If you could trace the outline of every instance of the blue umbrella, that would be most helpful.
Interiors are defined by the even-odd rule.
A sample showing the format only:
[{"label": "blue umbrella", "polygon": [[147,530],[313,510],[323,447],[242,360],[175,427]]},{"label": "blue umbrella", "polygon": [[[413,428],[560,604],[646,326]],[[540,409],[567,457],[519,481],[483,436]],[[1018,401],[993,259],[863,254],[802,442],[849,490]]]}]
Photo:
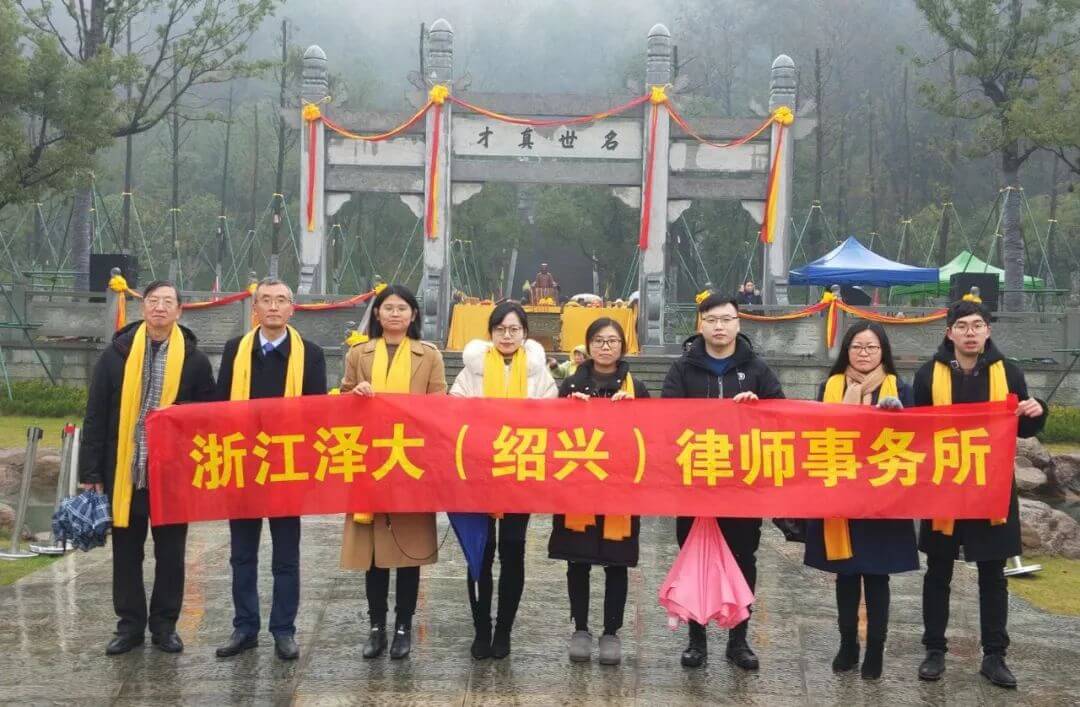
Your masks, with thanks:
[{"label": "blue umbrella", "polygon": [[490,516],[484,513],[448,513],[449,519],[461,546],[467,562],[470,579],[478,581],[481,573],[484,553],[488,538],[488,532]]},{"label": "blue umbrella", "polygon": [[76,496],[63,499],[53,517],[52,522],[54,536],[63,545],[65,540],[77,548],[86,552],[95,547],[104,546],[107,533],[112,524],[110,504],[108,497],[93,490],[87,490]]}]

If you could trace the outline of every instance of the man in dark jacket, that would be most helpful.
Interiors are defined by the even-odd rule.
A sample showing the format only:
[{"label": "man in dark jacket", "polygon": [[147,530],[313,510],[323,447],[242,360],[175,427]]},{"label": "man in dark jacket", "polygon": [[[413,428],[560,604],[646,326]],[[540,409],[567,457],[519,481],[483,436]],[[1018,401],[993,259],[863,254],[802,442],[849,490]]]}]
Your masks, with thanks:
[{"label": "man in dark jacket", "polygon": [[[293,292],[283,281],[266,277],[256,288],[253,306],[259,325],[258,329],[228,341],[224,347],[217,388],[219,400],[242,400],[297,395],[321,395],[327,393],[325,357],[321,347],[305,339],[296,340],[296,331],[287,325],[294,311]],[[301,526],[299,517],[269,518],[272,546],[273,599],[268,628],[274,638],[276,655],[283,660],[294,660],[300,655],[294,633],[300,593],[299,560]],[[260,623],[257,570],[262,518],[230,520],[232,583],[234,607],[233,632],[228,642],[216,651],[217,657],[230,657],[257,646]],[[289,361],[302,348],[303,367],[298,390],[287,391]],[[233,390],[236,376],[250,380],[247,390]]]},{"label": "man in dark jacket", "polygon": [[[714,292],[699,304],[700,332],[685,343],[683,356],[673,364],[664,381],[661,398],[729,398],[738,404],[761,399],[775,399],[784,397],[780,383],[773,371],[754,353],[750,340],[739,332],[739,304]],[[756,587],[756,552],[760,539],[761,518],[717,518],[718,522],[727,543],[751,590]],[[747,642],[748,619],[730,630],[726,654],[727,659],[744,670],[758,670],[759,660]],[[700,667],[707,658],[706,627],[691,621],[689,627],[689,645],[680,658],[685,667]],[[677,520],[677,537],[680,547],[684,543],[694,519],[680,516]]]},{"label": "man in dark jacket", "polygon": [[[1016,680],[1004,661],[1009,639],[1006,628],[1008,596],[1004,567],[1006,559],[1021,554],[1021,539],[1017,492],[1014,486],[1007,518],[1004,523],[987,520],[956,520],[947,528],[934,529],[934,523],[923,520],[920,529],[920,550],[927,554],[927,568],[923,588],[924,644],[928,653],[919,668],[919,678],[932,681],[940,679],[945,669],[944,657],[947,647],[945,633],[949,616],[949,602],[954,563],[963,547],[965,561],[977,563],[978,576],[981,641],[984,655],[980,672],[997,686],[1016,688]],[[1007,383],[1007,392],[1018,396],[1019,437],[1033,437],[1044,427],[1048,409],[1046,404],[1029,396],[1023,372],[1015,364],[1006,360],[990,339],[991,330],[989,313],[977,302],[961,301],[951,306],[947,315],[946,336],[932,360],[921,366],[914,379],[913,390],[915,406],[941,404],[947,399],[954,403],[985,402],[991,400],[995,377]],[[934,374],[937,367],[948,376],[949,390],[934,391]]]},{"label": "man in dark jacket", "polygon": [[[181,312],[180,294],[172,282],[156,281],[146,286],[142,303],[143,319],[118,330],[97,361],[91,379],[79,456],[79,476],[84,488],[96,488],[110,497],[114,521],[112,532],[113,600],[118,622],[115,638],[105,647],[108,655],[124,654],[143,643],[148,623],[154,645],[166,652],[179,653],[184,647],[175,629],[183,601],[186,524],[153,526],[155,575],[148,616],[142,569],[150,514],[147,471],[147,450],[144,422],[148,411],[168,404],[214,400],[213,368],[205,354],[198,350],[195,334],[177,323]],[[136,414],[134,424],[121,432],[121,410],[127,388],[127,403]],[[178,384],[168,380],[169,356],[183,355]],[[129,354],[134,350],[142,353],[143,364],[128,366]],[[124,468],[117,469],[118,449],[132,462]]]}]

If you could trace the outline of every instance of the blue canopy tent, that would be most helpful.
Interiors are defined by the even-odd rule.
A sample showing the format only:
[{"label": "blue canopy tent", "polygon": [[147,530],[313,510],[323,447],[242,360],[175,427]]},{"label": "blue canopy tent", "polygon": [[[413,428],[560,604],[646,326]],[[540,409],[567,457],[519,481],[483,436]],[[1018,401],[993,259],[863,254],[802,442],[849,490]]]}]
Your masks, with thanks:
[{"label": "blue canopy tent", "polygon": [[884,287],[922,283],[938,283],[939,269],[911,266],[889,260],[876,254],[864,246],[854,237],[850,237],[840,245],[822,257],[789,273],[789,286],[814,285],[827,287],[833,285]]}]

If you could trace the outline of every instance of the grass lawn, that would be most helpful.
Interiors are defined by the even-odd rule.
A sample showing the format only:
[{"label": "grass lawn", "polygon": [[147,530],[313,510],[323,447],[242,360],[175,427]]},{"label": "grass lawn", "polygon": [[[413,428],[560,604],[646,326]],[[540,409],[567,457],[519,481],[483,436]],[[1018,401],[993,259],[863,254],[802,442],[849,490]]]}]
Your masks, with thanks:
[{"label": "grass lawn", "polygon": [[1042,564],[1043,571],[1021,577],[1010,577],[1008,585],[1009,591],[1025,599],[1044,610],[1065,615],[1080,616],[1080,560],[1074,560],[1042,556],[1024,557],[1025,564]]},{"label": "grass lawn", "polygon": [[[15,561],[0,560],[0,586],[10,585],[21,578],[56,561],[61,556],[52,556],[40,555],[35,557]],[[10,535],[0,534],[0,546],[6,550],[10,547]],[[26,549],[25,541],[21,548]]]},{"label": "grass lawn", "polygon": [[1080,445],[1070,442],[1055,442],[1051,443],[1046,443],[1044,446],[1050,453],[1055,455],[1073,453],[1071,454],[1080,453]]},{"label": "grass lawn", "polygon": [[0,448],[11,448],[26,449],[27,427],[36,426],[41,427],[44,432],[43,438],[39,442],[39,447],[57,449],[61,446],[60,433],[66,423],[71,422],[81,425],[81,419],[77,419],[73,416],[69,418],[26,416],[12,416],[0,415]]}]

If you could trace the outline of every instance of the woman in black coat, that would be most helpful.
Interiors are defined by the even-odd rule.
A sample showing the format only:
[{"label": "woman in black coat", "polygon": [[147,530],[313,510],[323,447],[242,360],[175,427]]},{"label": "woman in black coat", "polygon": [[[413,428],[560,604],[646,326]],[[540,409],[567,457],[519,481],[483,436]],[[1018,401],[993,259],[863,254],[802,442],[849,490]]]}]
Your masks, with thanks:
[{"label": "woman in black coat", "polygon": [[[889,574],[919,569],[913,520],[836,520],[808,520],[804,564],[836,574],[836,594],[841,645],[832,665],[835,672],[850,671],[859,665],[858,610],[861,596],[865,590],[867,618],[867,646],[861,669],[863,678],[876,679],[881,675],[890,601]],[[898,378],[887,336],[879,324],[860,320],[846,332],[828,381],[820,389],[818,399],[827,402],[878,406],[881,399],[892,398],[884,407],[912,406],[912,388]],[[833,546],[833,559],[829,558],[827,535],[830,531],[844,533],[845,527],[851,546],[842,549],[842,542]]]},{"label": "woman in black coat", "polygon": [[[575,629],[569,644],[569,656],[572,661],[585,662],[591,660],[592,638],[588,624],[589,600],[589,576],[592,565],[602,565],[605,572],[604,631],[599,641],[599,662],[610,666],[621,662],[621,646],[617,632],[622,625],[628,586],[628,568],[637,565],[640,521],[636,516],[570,516],[556,515],[549,543],[549,558],[567,561],[568,590]],[[562,383],[558,395],[587,401],[593,398],[607,398],[614,401],[632,398],[648,398],[649,394],[645,386],[633,378],[623,357],[626,350],[626,336],[619,323],[609,318],[599,318],[590,325],[585,335],[590,358]]]}]

